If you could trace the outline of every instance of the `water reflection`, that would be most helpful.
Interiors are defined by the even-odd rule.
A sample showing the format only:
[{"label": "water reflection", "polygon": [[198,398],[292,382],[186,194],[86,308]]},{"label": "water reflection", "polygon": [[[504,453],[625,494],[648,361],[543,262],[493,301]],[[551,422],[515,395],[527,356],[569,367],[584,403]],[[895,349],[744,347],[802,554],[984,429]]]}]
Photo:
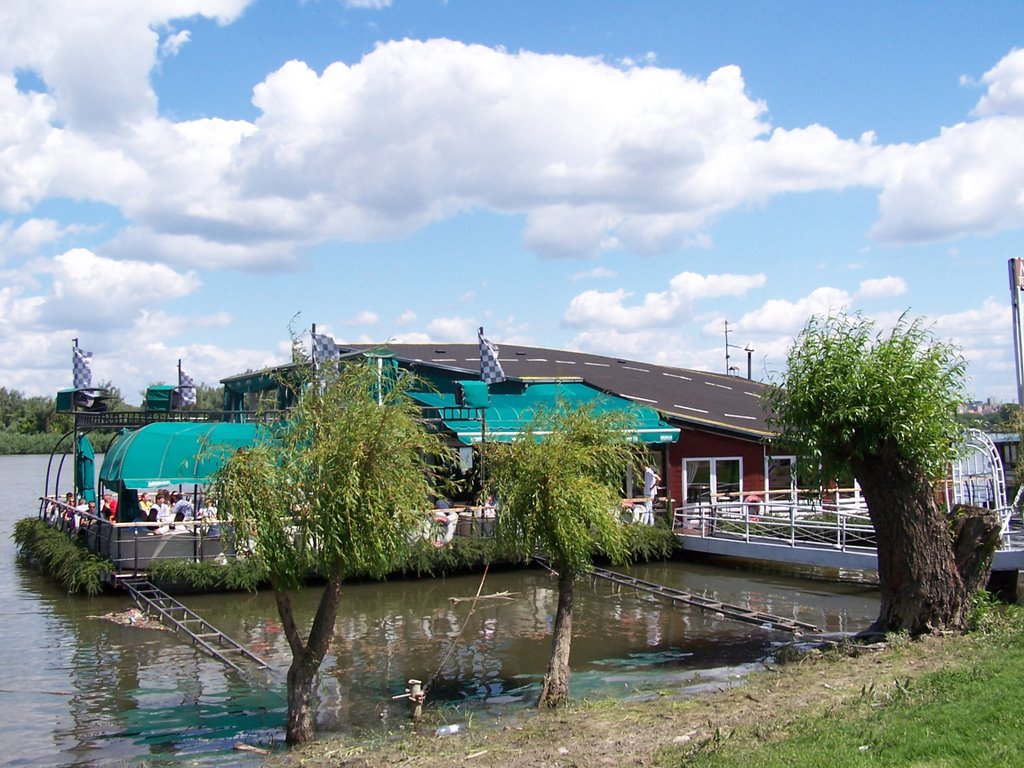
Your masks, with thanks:
[{"label": "water reflection", "polygon": [[[285,705],[284,675],[291,656],[270,594],[193,595],[182,598],[187,605],[271,663],[276,670],[243,678],[166,633],[119,625],[93,617],[126,610],[131,603],[124,594],[97,598],[69,597],[47,579],[15,563],[9,533],[14,521],[31,513],[39,476],[38,457],[1,457],[0,481],[21,504],[0,508],[6,535],[0,538],[0,641],[13,663],[0,666],[0,739],[6,760],[15,765],[257,765],[260,758],[230,750],[236,739],[263,745],[281,739]],[[472,598],[480,587],[480,576],[345,586],[332,654],[323,664],[318,727],[350,732],[396,728],[408,724],[408,704],[395,700],[411,677],[431,683],[427,705],[480,714],[479,720],[509,717],[535,701],[550,647],[550,633],[557,604],[556,583],[542,570],[490,572],[481,593],[509,592],[512,599],[454,603],[451,598]],[[611,695],[639,697],[729,684],[790,637],[686,608],[670,608],[644,595],[600,581],[577,586],[572,657],[572,695],[577,698]],[[878,612],[877,594],[871,587],[834,585],[676,562],[632,568],[636,577],[818,625],[830,632],[850,632],[866,627]],[[320,591],[312,588],[296,595],[295,612],[311,620]]]}]

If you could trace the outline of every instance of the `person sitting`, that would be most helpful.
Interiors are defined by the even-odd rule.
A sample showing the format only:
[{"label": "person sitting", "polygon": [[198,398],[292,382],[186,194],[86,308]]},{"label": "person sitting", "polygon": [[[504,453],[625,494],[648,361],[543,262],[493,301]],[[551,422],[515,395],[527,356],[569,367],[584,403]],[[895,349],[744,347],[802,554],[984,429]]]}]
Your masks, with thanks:
[{"label": "person sitting", "polygon": [[194,508],[190,500],[185,496],[176,492],[171,495],[171,512],[176,519],[179,512],[182,516],[182,520],[194,520]]}]

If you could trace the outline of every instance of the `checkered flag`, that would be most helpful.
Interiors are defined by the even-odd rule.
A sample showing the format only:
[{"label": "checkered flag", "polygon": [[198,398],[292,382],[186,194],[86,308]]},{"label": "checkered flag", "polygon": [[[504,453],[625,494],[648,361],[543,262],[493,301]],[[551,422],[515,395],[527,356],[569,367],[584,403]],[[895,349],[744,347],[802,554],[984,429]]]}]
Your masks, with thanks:
[{"label": "checkered flag", "polygon": [[483,327],[478,328],[480,359],[481,380],[488,384],[500,383],[506,380],[506,378],[498,357],[498,348],[483,335]]},{"label": "checkered flag", "polygon": [[92,353],[85,351],[76,345],[73,348],[73,385],[75,389],[84,389],[91,388],[92,384],[92,373],[91,369]]},{"label": "checkered flag", "polygon": [[194,379],[190,376],[179,366],[178,372],[180,403],[182,407],[193,406],[197,404],[197,391]]},{"label": "checkered flag", "polygon": [[333,337],[327,335],[314,333],[311,333],[312,341],[313,361],[315,366],[319,366],[320,364],[334,359],[338,359],[340,354],[338,346]]}]

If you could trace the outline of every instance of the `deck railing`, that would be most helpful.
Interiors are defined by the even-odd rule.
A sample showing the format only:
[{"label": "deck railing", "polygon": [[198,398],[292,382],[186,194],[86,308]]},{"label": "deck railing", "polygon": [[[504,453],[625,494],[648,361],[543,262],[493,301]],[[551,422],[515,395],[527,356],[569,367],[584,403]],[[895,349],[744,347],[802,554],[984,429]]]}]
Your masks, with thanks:
[{"label": "deck railing", "polygon": [[56,499],[40,497],[39,517],[51,526],[83,541],[89,549],[110,559],[118,573],[145,571],[152,562],[160,560],[224,561],[235,558],[235,550],[225,522],[216,520],[199,520],[167,522],[114,522],[76,508]]},{"label": "deck railing", "polygon": [[[875,532],[865,506],[844,500],[838,504],[829,499],[824,505],[814,501],[780,502],[747,501],[707,502],[679,506],[674,513],[673,529],[678,533],[703,537],[715,537],[801,547],[828,547],[836,550],[861,552],[874,549],[876,544]],[[1001,527],[1001,549],[1020,549],[1024,541],[1024,524],[1020,513],[1011,507],[994,510],[999,518]]]}]

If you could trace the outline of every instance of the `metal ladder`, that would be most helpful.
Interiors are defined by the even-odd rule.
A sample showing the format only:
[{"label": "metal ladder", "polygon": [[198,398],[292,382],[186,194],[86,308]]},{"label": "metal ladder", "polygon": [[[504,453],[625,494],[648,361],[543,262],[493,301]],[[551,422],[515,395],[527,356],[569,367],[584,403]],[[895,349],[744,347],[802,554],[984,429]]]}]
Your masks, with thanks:
[{"label": "metal ladder", "polygon": [[[795,635],[805,633],[821,633],[821,629],[812,624],[784,618],[779,616],[712,599],[674,588],[643,580],[617,572],[593,566],[588,573],[595,579],[602,579],[619,586],[629,587],[661,599],[673,606],[680,603],[721,614],[725,618],[759,626],[764,629],[771,629],[789,632]],[[549,570],[553,571],[546,557],[534,554],[533,559]]]},{"label": "metal ladder", "polygon": [[640,579],[610,570],[594,567],[590,572],[593,577],[602,579],[617,585],[630,587],[663,600],[674,606],[679,603],[718,613],[729,619],[760,626],[765,629],[781,630],[797,635],[807,632],[812,633],[820,633],[821,629],[812,624],[790,619],[697,595],[692,593]]},{"label": "metal ladder", "polygon": [[247,660],[265,669],[269,669],[270,665],[169,595],[143,578],[132,577],[118,580],[120,584],[126,588],[136,604],[146,613],[155,613],[165,625],[170,626],[179,637],[183,634],[198,648],[213,658],[244,675],[244,670],[225,654],[231,654],[240,660]]}]

